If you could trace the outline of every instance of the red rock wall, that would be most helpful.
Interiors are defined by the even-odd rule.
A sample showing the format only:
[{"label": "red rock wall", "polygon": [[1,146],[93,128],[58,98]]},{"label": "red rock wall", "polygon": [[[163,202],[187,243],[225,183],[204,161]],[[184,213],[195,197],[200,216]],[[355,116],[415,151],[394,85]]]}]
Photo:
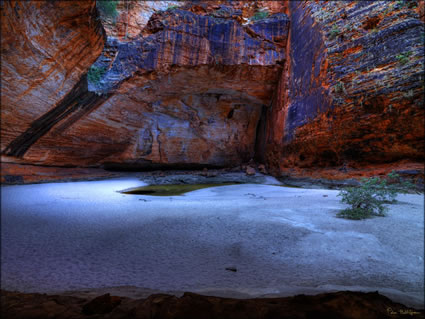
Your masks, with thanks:
[{"label": "red rock wall", "polygon": [[[322,167],[392,162],[398,160],[423,161],[423,91],[423,2],[295,1],[180,1],[177,8],[171,7],[176,3],[167,1],[119,2],[117,19],[102,18],[108,39],[106,43],[93,1],[34,2],[20,1],[2,2],[2,109],[1,146],[3,158],[9,161],[64,166],[133,165],[138,168],[171,165],[234,165],[255,157],[277,174],[288,167]],[[103,53],[93,66],[106,68],[98,83],[88,82],[84,75],[101,52],[105,42]],[[260,9],[276,15],[273,19],[254,21],[253,16]]]},{"label": "red rock wall", "polygon": [[405,160],[424,161],[424,108],[423,101],[424,26],[420,18],[421,6],[418,2],[328,1],[294,2],[289,3],[289,15],[291,22],[288,49],[290,53],[286,70],[282,75],[276,97],[268,119],[267,149],[265,159],[276,174],[289,167],[322,167],[346,164],[356,166]]},{"label": "red rock wall", "polygon": [[156,12],[143,30],[143,36],[132,40],[120,41],[113,37],[109,38],[102,55],[94,65],[100,68],[105,68],[106,72],[98,83],[89,82],[87,90],[85,77],[51,110],[32,122],[31,128],[13,140],[8,147],[8,154],[29,162],[47,165],[85,166],[108,165],[131,165],[137,167],[200,165],[227,166],[250,160],[254,155],[257,126],[263,105],[268,105],[285,59],[285,47],[289,24],[285,13],[244,26],[239,18],[243,15],[236,7],[217,6],[212,13],[207,11],[209,3],[205,8],[189,4],[182,10],[178,9]]},{"label": "red rock wall", "polygon": [[1,8],[1,64],[2,68],[1,78],[2,82],[1,103],[1,146],[2,152],[6,150],[7,145],[21,134],[30,128],[31,123],[41,115],[49,111],[70,91],[100,54],[103,47],[104,39],[101,24],[96,18],[95,1],[4,1]]}]

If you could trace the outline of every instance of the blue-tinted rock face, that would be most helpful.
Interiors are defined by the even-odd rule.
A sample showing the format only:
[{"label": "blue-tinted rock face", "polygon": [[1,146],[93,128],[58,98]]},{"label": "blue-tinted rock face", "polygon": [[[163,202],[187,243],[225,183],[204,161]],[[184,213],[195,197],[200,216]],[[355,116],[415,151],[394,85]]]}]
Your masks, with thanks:
[{"label": "blue-tinted rock face", "polygon": [[[29,5],[17,1],[3,6],[8,17],[2,20],[2,61],[6,67],[2,72],[2,152],[15,160],[52,165],[98,166],[105,163],[125,163],[151,167],[155,165],[205,165],[228,166],[251,160],[256,145],[257,158],[278,172],[283,168],[298,166],[309,167],[392,162],[399,160],[422,161],[424,157],[423,54],[423,2],[413,1],[390,2],[362,1],[314,1],[262,2],[246,1],[179,3],[180,8],[168,8],[168,3],[120,2],[118,26],[103,25],[109,36],[100,56],[88,72],[86,81],[84,72],[100,51],[103,34],[94,4],[84,6],[81,15],[72,14],[78,7],[64,3],[36,2]],[[147,9],[144,22],[135,27],[137,12]],[[41,28],[32,29],[24,21],[32,21],[38,14]],[[71,18],[56,19],[55,10],[61,10]],[[38,50],[49,36],[43,34],[52,34],[47,50]],[[71,63],[79,53],[84,56],[81,63]],[[157,12],[147,21],[152,12],[161,8],[167,11]],[[15,25],[26,25],[13,32]]]},{"label": "blue-tinted rock face", "polygon": [[318,25],[313,25],[314,21],[309,15],[294,2],[290,4],[292,24],[291,33],[291,45],[290,50],[291,58],[291,72],[289,76],[289,98],[292,103],[288,107],[284,138],[285,142],[294,139],[294,133],[296,128],[305,124],[310,120],[314,119],[318,113],[328,110],[330,106],[328,99],[329,92],[323,86],[323,82],[314,80],[319,78],[321,68],[325,61],[326,55],[324,42]]},{"label": "blue-tinted rock face", "polygon": [[291,23],[287,72],[282,77],[280,86],[285,88],[273,106],[273,118],[269,118],[269,133],[268,140],[272,142],[268,147],[265,158],[278,171],[288,167],[338,166],[343,164],[362,165],[393,162],[399,160],[424,161],[424,125],[423,83],[424,77],[424,24],[418,15],[417,2],[334,1],[328,2],[303,2],[293,1],[288,4]]},{"label": "blue-tinted rock face", "polygon": [[[238,19],[239,11],[224,7],[225,14],[220,17],[177,9],[154,14],[139,37],[125,43],[109,36],[101,55],[88,73],[88,89],[80,80],[80,87],[67,97],[57,110],[35,121],[35,127],[12,145],[24,159],[31,160],[44,156],[44,163],[71,165],[131,164],[140,167],[152,167],[156,165],[199,165],[226,166],[235,165],[253,158],[258,123],[263,105],[270,105],[272,94],[285,59],[285,49],[290,20],[282,13],[243,26]],[[81,105],[88,97],[93,100],[89,107]],[[52,125],[43,126],[46,117]]]},{"label": "blue-tinted rock face", "polygon": [[[217,18],[212,16],[200,15],[187,11],[176,9],[171,12],[165,12],[153,16],[147,26],[147,31],[152,34],[130,42],[120,42],[114,38],[109,38],[103,54],[93,66],[97,68],[102,68],[106,71],[98,83],[89,83],[89,90],[105,93],[109,92],[118,86],[121,82],[130,77],[137,71],[142,73],[162,70],[173,65],[185,66],[212,65],[238,65],[271,66],[285,61],[285,46],[290,22],[285,14],[277,14],[248,26],[244,26],[234,19]],[[114,56],[113,62],[110,57],[112,51]]]}]

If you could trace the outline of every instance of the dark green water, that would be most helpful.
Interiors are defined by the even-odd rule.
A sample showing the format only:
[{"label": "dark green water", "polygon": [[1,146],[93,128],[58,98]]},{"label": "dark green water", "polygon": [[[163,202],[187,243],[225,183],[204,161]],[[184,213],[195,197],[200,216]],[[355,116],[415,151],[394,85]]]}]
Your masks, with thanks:
[{"label": "dark green water", "polygon": [[206,188],[221,186],[234,185],[239,183],[230,182],[228,183],[200,184],[182,184],[160,185],[152,185],[140,187],[132,188],[121,191],[121,193],[128,194],[139,195],[162,196],[176,196],[181,195],[185,193],[201,189]]}]

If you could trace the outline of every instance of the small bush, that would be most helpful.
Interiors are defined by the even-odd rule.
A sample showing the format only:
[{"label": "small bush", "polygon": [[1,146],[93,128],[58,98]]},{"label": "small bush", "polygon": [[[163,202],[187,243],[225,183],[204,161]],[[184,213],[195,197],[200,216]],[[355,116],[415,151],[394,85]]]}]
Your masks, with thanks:
[{"label": "small bush", "polygon": [[408,51],[408,52],[403,53],[396,56],[396,58],[399,62],[400,64],[404,65],[408,63],[409,62],[409,58],[412,54],[412,51]]},{"label": "small bush", "polygon": [[258,11],[253,15],[252,20],[259,20],[267,18],[269,15],[270,14],[266,11]]},{"label": "small bush", "polygon": [[96,7],[105,15],[109,17],[115,18],[118,14],[117,9],[118,0],[97,0],[96,3]]},{"label": "small bush", "polygon": [[401,9],[405,7],[412,8],[416,8],[418,6],[417,1],[404,1],[400,0],[395,3],[399,6],[400,6],[400,10]]},{"label": "small bush", "polygon": [[334,92],[337,93],[346,93],[346,91],[344,83],[340,81],[338,81],[338,83],[334,85]]},{"label": "small bush", "polygon": [[406,193],[413,188],[413,184],[406,182],[402,182],[399,175],[393,172],[388,174],[386,179],[381,179],[377,177],[362,179],[360,187],[352,187],[341,191],[338,195],[342,197],[341,201],[351,206],[350,208],[345,209],[337,214],[338,217],[357,220],[362,219],[369,218],[373,216],[384,216],[388,208],[383,205],[385,204],[396,203],[395,199],[398,193]]},{"label": "small bush", "polygon": [[332,40],[336,38],[341,32],[341,31],[337,25],[335,24],[334,24],[330,32],[329,37]]},{"label": "small bush", "polygon": [[95,84],[99,83],[100,80],[106,72],[106,68],[102,67],[91,66],[89,70],[87,75],[88,79],[88,81]]},{"label": "small bush", "polygon": [[172,11],[178,8],[178,6],[176,5],[172,5],[170,6],[165,10],[168,11]]}]

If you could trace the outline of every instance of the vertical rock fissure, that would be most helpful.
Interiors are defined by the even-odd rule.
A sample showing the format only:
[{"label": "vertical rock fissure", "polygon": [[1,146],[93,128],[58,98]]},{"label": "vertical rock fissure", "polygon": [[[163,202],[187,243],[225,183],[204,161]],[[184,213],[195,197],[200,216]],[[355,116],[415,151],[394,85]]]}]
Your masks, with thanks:
[{"label": "vertical rock fissure", "polygon": [[265,105],[262,106],[261,113],[260,117],[257,124],[256,132],[254,142],[254,160],[259,163],[264,163],[265,159],[266,136],[268,108],[272,105],[273,101],[273,99],[269,107]]}]

